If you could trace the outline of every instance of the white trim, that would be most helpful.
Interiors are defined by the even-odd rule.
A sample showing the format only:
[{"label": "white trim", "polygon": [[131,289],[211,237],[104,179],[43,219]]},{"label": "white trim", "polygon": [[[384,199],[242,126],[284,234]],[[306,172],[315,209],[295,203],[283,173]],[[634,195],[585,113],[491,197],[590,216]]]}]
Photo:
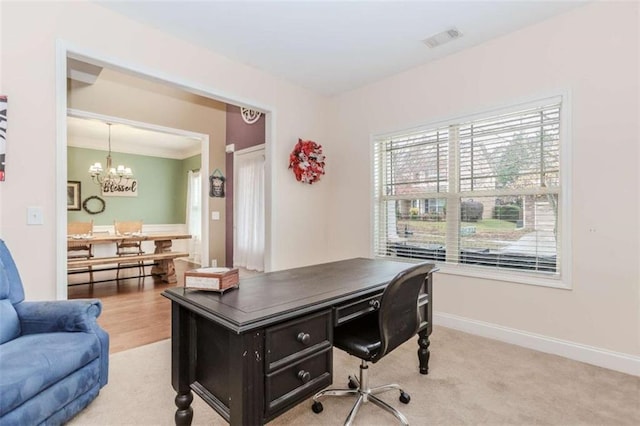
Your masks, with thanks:
[{"label": "white trim", "polygon": [[68,176],[67,167],[67,48],[62,40],[56,40],[56,79],[55,83],[56,91],[56,187],[55,195],[56,205],[55,215],[56,233],[55,247],[56,257],[56,299],[61,300],[66,300],[68,296],[67,277],[67,206],[65,190]]},{"label": "white trim", "polygon": [[537,334],[450,314],[434,312],[433,317],[435,325],[454,329],[476,335],[493,339],[531,349],[555,355],[636,376],[640,376],[640,357],[632,355],[608,350],[573,342]]},{"label": "white trim", "polygon": [[272,202],[275,191],[276,185],[271,165],[271,159],[276,157],[275,137],[276,133],[276,111],[265,112],[265,194],[265,249],[264,264],[265,272],[271,272],[273,263],[272,255],[274,254],[273,248],[275,239],[271,236],[276,234],[276,223],[275,219],[276,215],[272,215]]},{"label": "white trim", "polygon": [[233,151],[234,157],[235,159],[235,155],[242,155],[250,153],[256,151],[265,150],[265,145],[264,143],[262,144],[256,145],[246,148],[239,150],[235,150]]},{"label": "white trim", "polygon": [[558,197],[561,210],[558,226],[561,237],[559,251],[561,256],[558,260],[561,270],[561,284],[564,288],[573,289],[572,272],[573,268],[572,237],[572,194],[572,156],[573,152],[572,148],[573,144],[572,139],[572,104],[571,91],[568,89],[560,92],[562,98],[560,124],[560,179],[561,191]]},{"label": "white trim", "polygon": [[[265,151],[265,198],[269,201],[265,203],[265,271],[272,271],[272,229],[275,225],[275,215],[271,216],[273,184],[273,174],[270,166],[271,158],[275,153],[274,145],[276,128],[274,121],[276,116],[274,108],[256,101],[227,93],[214,88],[202,86],[174,75],[164,73],[155,68],[144,67],[124,61],[119,58],[110,57],[94,50],[80,47],[62,39],[56,39],[56,73],[55,77],[56,95],[56,210],[56,298],[62,300],[67,298],[67,273],[66,228],[67,218],[66,195],[67,169],[67,133],[66,128],[67,106],[67,57],[129,73],[133,73],[150,80],[175,87],[194,94],[222,102],[257,110],[265,114],[265,143],[268,147]],[[203,236],[209,236],[208,212],[203,218]],[[209,259],[208,245],[203,245],[202,259]],[[208,162],[209,156],[209,145],[202,152],[202,158]],[[202,185],[203,192],[208,198],[208,185]]]},{"label": "white trim", "polygon": [[531,272],[484,266],[448,263],[440,262],[435,262],[439,268],[438,273],[449,275],[453,275],[477,278],[498,281],[531,285],[541,286],[566,290],[571,290],[571,287],[563,280],[558,278],[549,272],[549,278],[545,277],[545,272],[541,271]]},{"label": "white trim", "polygon": [[422,121],[417,124],[409,124],[405,126],[398,126],[394,129],[389,129],[371,132],[371,139],[372,143],[381,138],[396,136],[399,132],[406,133],[419,132],[425,130],[432,130],[433,128],[446,127],[452,124],[458,124],[499,114],[512,112],[520,106],[535,108],[550,103],[557,102],[562,98],[568,97],[569,89],[557,89],[544,92],[537,95],[520,97],[509,101],[501,101],[486,107],[479,106],[466,110],[462,110],[456,113],[434,118],[427,121]]}]

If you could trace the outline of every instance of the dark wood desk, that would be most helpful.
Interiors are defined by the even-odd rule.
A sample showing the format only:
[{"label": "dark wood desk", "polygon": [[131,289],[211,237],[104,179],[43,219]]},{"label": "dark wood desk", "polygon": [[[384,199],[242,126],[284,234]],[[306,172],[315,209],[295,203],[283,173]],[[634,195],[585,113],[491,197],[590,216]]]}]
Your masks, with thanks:
[{"label": "dark wood desk", "polygon": [[[412,265],[402,262],[359,258],[269,273],[241,280],[239,288],[223,294],[180,288],[170,288],[162,294],[172,301],[172,386],[177,391],[175,422],[179,425],[190,425],[192,418],[192,389],[232,425],[258,425],[269,421],[332,383],[332,359],[333,327],[377,309],[382,292],[393,276]],[[429,339],[432,329],[432,279],[430,274],[419,300],[423,321],[418,337],[420,373],[428,374]]]}]

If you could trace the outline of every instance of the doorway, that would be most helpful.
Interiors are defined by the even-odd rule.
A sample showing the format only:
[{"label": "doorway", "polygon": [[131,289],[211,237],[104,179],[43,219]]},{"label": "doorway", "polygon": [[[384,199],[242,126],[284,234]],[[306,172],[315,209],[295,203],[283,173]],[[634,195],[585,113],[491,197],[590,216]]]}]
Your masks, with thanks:
[{"label": "doorway", "polygon": [[265,244],[265,207],[264,198],[265,176],[265,153],[264,144],[234,152],[234,232],[233,267],[243,268],[249,271],[264,272]]},{"label": "doorway", "polygon": [[[67,128],[66,124],[68,103],[66,62],[71,58],[114,70],[156,83],[162,83],[173,89],[181,90],[187,93],[220,102],[253,108],[264,113],[266,121],[265,144],[265,178],[264,182],[265,238],[265,270],[270,270],[270,251],[271,205],[270,200],[271,190],[269,160],[272,154],[269,141],[273,140],[273,129],[271,108],[253,103],[234,101],[220,94],[215,89],[195,88],[177,78],[170,78],[153,70],[141,69],[116,61],[96,58],[95,52],[84,52],[74,47],[73,52],[64,41],[59,41],[57,50],[58,66],[56,75],[57,93],[57,114],[56,161],[57,166],[56,205],[56,244],[57,250],[56,267],[57,299],[67,299],[67,282],[66,253],[67,237],[66,227],[68,218],[67,211],[67,195],[66,186],[68,170],[67,157]],[[128,301],[124,304],[122,299],[113,299],[113,303],[106,303],[102,318],[108,309],[120,317],[113,323],[122,330],[117,332],[123,334],[123,341],[130,342],[132,334],[148,337],[149,329],[141,330],[127,329],[126,321],[122,321],[122,314],[115,313],[125,305],[150,308],[150,304],[157,304],[163,309],[170,306],[166,299],[155,289],[143,295],[142,305]],[[170,319],[169,313],[163,312],[151,321],[142,321],[151,327],[162,328],[158,335],[169,329]],[[224,208],[211,208],[211,199],[207,197],[207,204],[203,205],[203,224],[216,224],[210,219],[212,210],[224,211]],[[208,191],[208,176],[202,172],[203,191]],[[108,297],[99,293],[106,289],[96,285],[95,297]],[[208,259],[202,254],[204,264],[213,256],[209,252]],[[132,296],[126,292],[118,291],[119,296]],[[209,172],[212,164],[209,160]],[[131,293],[138,290],[132,288]],[[136,315],[131,316],[135,319]]]}]

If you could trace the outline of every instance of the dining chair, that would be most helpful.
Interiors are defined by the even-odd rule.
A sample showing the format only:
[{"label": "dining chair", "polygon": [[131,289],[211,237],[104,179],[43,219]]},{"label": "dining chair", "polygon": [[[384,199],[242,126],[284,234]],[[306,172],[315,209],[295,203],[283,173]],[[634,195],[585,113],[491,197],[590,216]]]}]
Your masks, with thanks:
[{"label": "dining chair", "polygon": [[[143,221],[118,221],[114,220],[114,229],[116,236],[121,236],[126,238],[116,241],[116,255],[122,257],[134,257],[143,254],[142,246],[142,242],[128,239],[126,237],[130,237],[142,234]],[[119,273],[122,265],[137,263],[140,277],[142,276],[144,271],[144,265],[142,261],[137,261],[133,259],[125,262],[118,262],[118,266],[116,279],[119,279]]]},{"label": "dining chair", "polygon": [[[67,228],[68,242],[67,246],[68,256],[67,254],[68,259],[90,259],[93,255],[93,246],[90,241],[93,234],[93,220],[86,222],[69,222]],[[93,284],[93,273],[92,266],[88,266],[90,284]]]},{"label": "dining chair", "polygon": [[434,270],[435,264],[424,263],[409,268],[396,275],[386,287],[380,300],[378,310],[334,328],[334,346],[361,360],[359,378],[349,376],[348,389],[329,389],[321,391],[314,395],[312,409],[316,413],[323,412],[323,407],[319,399],[326,396],[356,396],[356,400],[344,424],[351,425],[362,404],[370,402],[394,415],[404,425],[408,425],[408,421],[402,413],[375,395],[394,389],[399,390],[399,401],[407,405],[410,400],[409,394],[403,391],[397,383],[370,388],[368,378],[369,362],[375,363],[418,333],[421,323],[419,297],[425,282]]}]

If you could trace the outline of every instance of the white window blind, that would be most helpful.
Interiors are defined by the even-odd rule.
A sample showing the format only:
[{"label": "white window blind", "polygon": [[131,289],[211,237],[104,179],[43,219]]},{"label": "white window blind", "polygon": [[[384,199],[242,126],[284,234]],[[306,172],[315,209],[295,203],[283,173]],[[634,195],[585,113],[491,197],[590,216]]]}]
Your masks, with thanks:
[{"label": "white window blind", "polygon": [[559,97],[490,114],[452,121],[440,126],[422,128],[374,138],[374,254],[378,256],[429,260],[509,272],[514,270],[556,278],[560,276],[561,238],[560,214],[561,208],[561,99]]}]

